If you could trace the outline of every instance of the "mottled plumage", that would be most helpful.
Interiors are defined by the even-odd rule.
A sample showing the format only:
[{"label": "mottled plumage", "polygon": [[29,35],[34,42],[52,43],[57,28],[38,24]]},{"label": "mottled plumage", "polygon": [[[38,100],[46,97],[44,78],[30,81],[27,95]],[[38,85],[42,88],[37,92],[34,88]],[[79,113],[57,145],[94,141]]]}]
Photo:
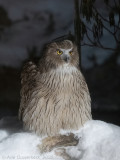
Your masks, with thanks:
[{"label": "mottled plumage", "polygon": [[19,118],[22,119],[25,129],[31,130],[36,132],[40,136],[46,135],[50,136],[59,134],[60,129],[70,130],[74,129],[75,130],[79,129],[87,120],[91,119],[91,102],[89,93],[87,85],[83,76],[79,68],[79,58],[76,47],[71,41],[65,40],[61,42],[56,42],[49,44],[46,48],[44,55],[39,62],[39,65],[37,66],[32,62],[28,62],[24,67],[21,77],[22,79],[21,83],[22,87],[21,92],[21,102],[19,112]]}]

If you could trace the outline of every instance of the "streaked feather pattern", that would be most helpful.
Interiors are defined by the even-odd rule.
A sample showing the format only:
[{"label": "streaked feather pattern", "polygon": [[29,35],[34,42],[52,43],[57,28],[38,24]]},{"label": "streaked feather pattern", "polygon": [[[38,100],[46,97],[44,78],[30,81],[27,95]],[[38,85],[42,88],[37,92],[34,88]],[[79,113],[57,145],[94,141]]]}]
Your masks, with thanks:
[{"label": "streaked feather pattern", "polygon": [[[86,121],[91,119],[91,102],[89,93],[87,85],[83,76],[79,69],[78,64],[78,60],[76,57],[76,61],[70,62],[72,63],[66,64],[62,63],[57,60],[52,62],[52,53],[51,56],[51,60],[48,54],[40,60],[39,66],[37,66],[31,62],[27,63],[24,68],[22,74],[22,80],[21,85],[22,83],[21,96],[21,102],[19,112],[19,117],[23,119],[24,128],[30,130],[35,131],[37,134],[42,136],[47,135],[51,136],[59,133],[60,129],[72,130],[72,129],[76,130],[80,128]],[[57,45],[54,45],[54,49],[55,47]]]}]

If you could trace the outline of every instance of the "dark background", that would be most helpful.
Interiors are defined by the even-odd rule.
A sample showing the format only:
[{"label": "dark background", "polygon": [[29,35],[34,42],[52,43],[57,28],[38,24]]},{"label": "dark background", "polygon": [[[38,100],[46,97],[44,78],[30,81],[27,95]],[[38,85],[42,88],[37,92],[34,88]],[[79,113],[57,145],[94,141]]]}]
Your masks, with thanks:
[{"label": "dark background", "polygon": [[[20,102],[20,74],[23,63],[30,57],[40,57],[44,44],[58,37],[66,34],[70,31],[74,34],[74,28],[73,24],[74,18],[74,6],[72,0],[66,0],[62,1],[56,0],[26,0],[25,2],[22,0],[0,0],[0,118],[7,116],[15,116],[17,115]],[[115,124],[120,125],[120,53],[120,43],[116,47],[113,40],[107,32],[102,38],[109,46],[113,46],[117,50],[114,52],[107,50],[97,49],[93,47],[82,47],[82,71],[87,81],[91,96],[92,102],[92,109],[93,119],[101,120]],[[102,6],[102,2],[98,7]],[[103,12],[104,14],[104,7]]]}]

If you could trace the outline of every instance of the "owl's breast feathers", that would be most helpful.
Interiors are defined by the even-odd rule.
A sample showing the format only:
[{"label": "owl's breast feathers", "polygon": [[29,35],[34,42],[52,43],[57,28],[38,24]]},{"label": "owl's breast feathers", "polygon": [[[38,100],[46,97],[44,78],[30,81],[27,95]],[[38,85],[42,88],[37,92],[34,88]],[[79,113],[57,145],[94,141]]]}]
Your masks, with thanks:
[{"label": "owl's breast feathers", "polygon": [[59,133],[60,129],[65,129],[69,130],[74,129],[79,129],[87,120],[91,119],[91,102],[89,92],[86,83],[82,74],[76,67],[67,65],[62,66],[55,69],[49,70],[51,71],[40,73],[42,72],[37,71],[37,67],[31,63],[31,67],[24,68],[22,75],[21,103],[19,113],[19,117],[22,117],[24,124],[24,128],[35,131],[38,135],[54,135]]}]

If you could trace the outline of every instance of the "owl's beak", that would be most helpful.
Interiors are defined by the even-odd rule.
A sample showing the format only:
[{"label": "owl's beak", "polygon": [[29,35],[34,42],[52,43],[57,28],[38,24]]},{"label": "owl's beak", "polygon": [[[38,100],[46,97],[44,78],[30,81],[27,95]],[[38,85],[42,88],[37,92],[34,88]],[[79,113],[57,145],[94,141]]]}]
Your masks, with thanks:
[{"label": "owl's beak", "polygon": [[62,57],[64,61],[68,63],[70,59],[69,55],[63,55],[63,57]]}]

